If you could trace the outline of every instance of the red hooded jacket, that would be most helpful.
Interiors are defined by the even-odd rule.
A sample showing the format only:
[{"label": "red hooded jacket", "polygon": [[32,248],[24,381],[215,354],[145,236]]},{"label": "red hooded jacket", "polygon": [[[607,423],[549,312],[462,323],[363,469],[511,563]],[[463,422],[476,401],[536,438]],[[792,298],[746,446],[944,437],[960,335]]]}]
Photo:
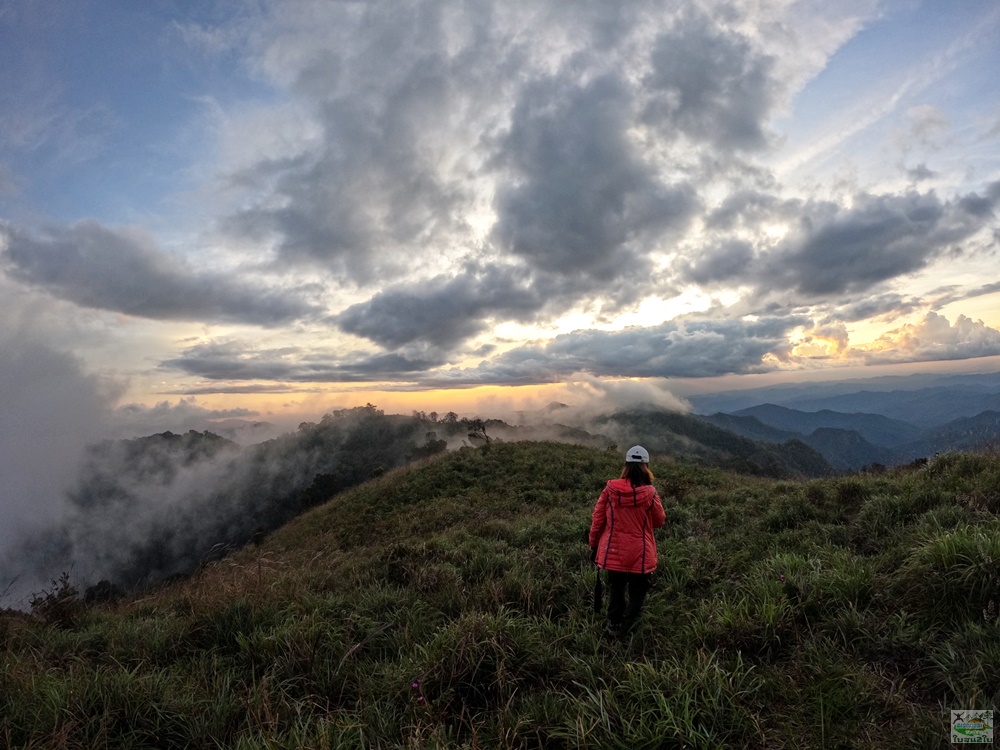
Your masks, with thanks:
[{"label": "red hooded jacket", "polygon": [[628,479],[615,479],[608,482],[601,494],[593,511],[589,539],[590,547],[597,547],[596,563],[600,568],[612,571],[636,573],[650,573],[657,567],[657,553],[653,530],[665,524],[665,512],[660,498],[653,485],[632,486]]}]

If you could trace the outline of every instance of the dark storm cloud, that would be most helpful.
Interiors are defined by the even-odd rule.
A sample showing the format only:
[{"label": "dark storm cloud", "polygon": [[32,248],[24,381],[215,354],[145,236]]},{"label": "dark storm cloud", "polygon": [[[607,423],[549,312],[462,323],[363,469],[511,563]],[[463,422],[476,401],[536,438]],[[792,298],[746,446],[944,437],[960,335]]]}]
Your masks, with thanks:
[{"label": "dark storm cloud", "polygon": [[932,171],[924,164],[920,164],[913,168],[905,169],[905,172],[910,179],[915,182],[931,179],[937,176],[937,172]]},{"label": "dark storm cloud", "polygon": [[416,342],[421,342],[445,349],[451,349],[464,340],[482,332],[486,327],[485,317],[498,314],[507,319],[529,320],[546,302],[530,284],[525,275],[513,269],[490,268],[468,269],[458,276],[441,276],[426,282],[387,289],[378,293],[368,301],[351,306],[333,318],[338,326],[346,332],[365,337],[385,347],[395,348]]},{"label": "dark storm cloud", "polygon": [[488,383],[521,384],[558,382],[575,373],[584,372],[599,377],[707,377],[727,374],[761,372],[772,368],[763,362],[766,355],[783,358],[788,348],[787,332],[808,322],[805,318],[789,317],[752,322],[741,320],[700,320],[672,321],[648,328],[632,327],[619,331],[582,330],[560,335],[547,343],[523,346],[509,351],[472,369],[442,371],[426,379],[433,385]]},{"label": "dark storm cloud", "polygon": [[706,214],[705,223],[707,228],[717,230],[731,230],[738,226],[755,226],[764,220],[795,217],[801,208],[801,203],[794,201],[783,201],[770,194],[754,190],[741,189],[733,192],[726,197],[721,204]]},{"label": "dark storm cloud", "polygon": [[631,93],[621,80],[608,74],[579,87],[554,78],[537,81],[524,88],[513,111],[511,128],[502,142],[496,162],[510,174],[497,191],[495,206],[498,216],[492,235],[499,245],[543,272],[605,280],[644,275],[650,266],[644,252],[668,230],[684,229],[698,205],[693,188],[686,183],[664,184],[626,136],[633,123]]},{"label": "dark storm cloud", "polygon": [[[756,287],[757,312],[763,314],[762,300],[774,294],[795,293],[790,305],[821,302],[825,297],[846,304],[844,321],[864,319],[863,310],[870,309],[872,315],[911,311],[922,303],[870,295],[881,284],[920,270],[945,257],[968,252],[964,244],[995,220],[996,208],[1000,203],[1000,183],[991,183],[982,190],[943,201],[934,191],[855,195],[849,207],[831,202],[780,199],[757,190],[737,190],[706,215],[705,226],[716,239],[701,255],[676,260],[672,270],[677,281],[702,284],[717,283],[743,284]],[[790,226],[787,236],[773,244],[761,239],[752,254],[743,239],[734,239],[730,233],[740,230],[754,232],[769,224]],[[858,303],[848,302],[858,296]]]},{"label": "dark storm cloud", "polygon": [[178,357],[162,361],[161,366],[170,369],[177,369],[199,377],[214,380],[259,380],[272,381],[293,380],[293,375],[299,371],[298,357],[302,350],[296,347],[266,350],[258,350],[238,342],[212,342],[188,347]]},{"label": "dark storm cloud", "polygon": [[908,314],[923,308],[923,301],[917,298],[905,298],[897,294],[885,294],[869,297],[836,306],[826,317],[819,321],[822,326],[836,322],[854,322],[885,315],[895,317]]},{"label": "dark storm cloud", "polygon": [[189,347],[177,357],[161,362],[161,367],[179,371],[208,380],[242,381],[327,382],[356,382],[386,380],[412,380],[415,376],[442,364],[442,360],[395,353],[377,354],[311,350],[295,347],[263,350],[238,342],[217,342]]},{"label": "dark storm cloud", "polygon": [[[346,280],[364,284],[404,275],[413,248],[445,243],[464,227],[460,215],[473,198],[471,175],[476,161],[455,162],[456,153],[473,147],[484,124],[469,124],[489,109],[506,65],[505,52],[490,35],[489,15],[466,17],[460,34],[449,24],[447,7],[440,3],[382,4],[331,5],[319,12],[328,31],[321,36],[304,29],[273,42],[267,56],[295,58],[299,67],[291,87],[300,102],[312,110],[321,132],[295,155],[284,159],[264,159],[232,176],[235,183],[261,189],[249,206],[223,223],[225,228],[237,234],[272,241],[283,263],[315,263]],[[286,7],[280,6],[276,22],[280,27]]]},{"label": "dark storm cloud", "polygon": [[652,53],[652,70],[645,82],[653,96],[644,114],[644,119],[669,135],[678,130],[695,142],[708,144],[725,151],[748,151],[763,148],[768,141],[764,126],[776,98],[775,80],[772,75],[773,59],[756,51],[746,37],[714,27],[708,19],[690,15],[658,38]]},{"label": "dark storm cloud", "polygon": [[933,308],[939,309],[952,303],[985,295],[1000,292],[1000,282],[995,282],[983,285],[969,289],[965,289],[957,286],[951,286],[942,288],[935,290],[936,297],[933,300]]},{"label": "dark storm cloud", "polygon": [[977,218],[986,219],[994,217],[993,209],[997,202],[996,198],[989,195],[981,196],[976,193],[971,193],[960,198],[958,204],[962,210]]},{"label": "dark storm cloud", "polygon": [[413,379],[425,372],[444,363],[440,359],[413,357],[395,353],[389,353],[358,358],[338,365],[327,378],[332,381],[357,381],[362,382],[384,380],[404,381]]},{"label": "dark storm cloud", "polygon": [[158,395],[172,395],[191,396],[221,394],[282,394],[308,392],[308,390],[298,386],[280,385],[271,383],[265,384],[258,383],[246,385],[226,385],[204,386],[158,391]]},{"label": "dark storm cloud", "polygon": [[708,250],[694,259],[684,259],[678,263],[679,271],[684,279],[693,283],[700,284],[738,280],[743,277],[752,264],[754,257],[754,251],[751,243],[741,240],[725,240],[717,246]]},{"label": "dark storm cloud", "polygon": [[481,363],[477,368],[443,369],[447,360],[435,354],[386,354],[352,353],[294,348],[262,350],[241,342],[219,342],[189,347],[178,357],[162,362],[160,366],[209,380],[227,381],[342,382],[394,381],[429,387],[457,387],[485,384],[534,384],[560,381],[570,375],[583,372],[599,377],[696,377],[765,371],[771,367],[763,362],[767,354],[782,359],[788,350],[787,331],[809,322],[799,315],[753,321],[735,320],[693,320],[673,321],[649,328],[632,327],[619,331],[582,330],[558,336],[548,343],[520,346]]},{"label": "dark storm cloud", "polygon": [[952,201],[944,202],[934,193],[909,192],[901,195],[857,195],[849,209],[830,203],[810,203],[803,205],[797,226],[779,246],[762,254],[762,261],[754,271],[760,290],[793,290],[807,297],[816,298],[836,294],[863,292],[881,283],[922,269],[969,238],[985,226],[997,199],[988,193],[986,199],[974,194]]},{"label": "dark storm cloud", "polygon": [[85,307],[108,310],[151,319],[236,321],[268,326],[292,321],[318,312],[318,308],[300,300],[286,290],[267,289],[217,274],[194,272],[162,251],[146,236],[108,229],[92,221],[84,221],[67,228],[52,228],[40,236],[33,236],[9,226],[0,225],[0,239],[5,247],[2,256],[8,274],[14,279],[43,289],[54,296]]},{"label": "dark storm cloud", "polygon": [[577,281],[639,276],[649,268],[643,254],[668,228],[682,229],[696,208],[695,191],[686,182],[664,183],[628,135],[636,125],[635,82],[594,72],[608,67],[649,9],[645,3],[613,4],[599,2],[518,4],[417,2],[405,4],[332,4],[314,12],[331,31],[320,36],[302,30],[270,43],[264,58],[295,60],[292,93],[313,113],[319,132],[290,156],[261,158],[232,176],[232,184],[250,192],[246,207],[223,222],[224,229],[274,246],[283,264],[318,263],[342,280],[365,285],[398,281],[412,271],[412,253],[433,248],[465,249],[472,243],[465,219],[493,194],[498,218],[492,234],[499,249],[525,260],[533,270],[569,278],[560,292],[567,296],[591,291]]},{"label": "dark storm cloud", "polygon": [[[562,278],[561,288],[547,280],[561,297],[592,295],[605,283],[646,277],[650,269],[649,255],[683,232],[700,207],[692,173],[730,169],[724,164],[706,167],[700,155],[685,150],[684,163],[649,158],[666,152],[680,141],[711,149],[711,156],[729,164],[733,153],[760,149],[769,142],[765,126],[781,90],[772,61],[740,33],[719,28],[713,19],[653,3],[550,2],[521,5],[419,3],[334,5],[290,15],[295,33],[277,33],[261,52],[264,60],[293,60],[282,81],[313,114],[319,131],[290,156],[261,158],[232,177],[253,196],[223,224],[233,232],[272,244],[284,264],[317,263],[340,279],[362,284],[391,283],[408,275],[414,249],[468,247],[470,234],[463,220],[492,191],[496,220],[490,235],[497,249],[527,263],[534,273]],[[321,35],[296,25],[311,17],[330,32]],[[724,22],[738,21],[738,11],[731,9]],[[621,295],[620,286],[604,296]]]},{"label": "dark storm cloud", "polygon": [[443,185],[421,154],[417,134],[408,140],[383,120],[390,115],[373,113],[351,102],[341,102],[324,120],[328,143],[318,152],[277,169],[271,163],[258,166],[255,175],[245,172],[239,176],[242,180],[266,182],[270,172],[278,171],[274,192],[264,203],[248,208],[222,222],[224,227],[236,235],[256,239],[273,239],[282,262],[316,263],[348,279],[362,283],[370,282],[392,260],[401,243],[411,242],[435,230],[436,225],[451,222],[454,206],[463,192],[459,185]]},{"label": "dark storm cloud", "polygon": [[[730,163],[732,153],[762,148],[767,142],[765,124],[779,92],[771,59],[758,51],[747,37],[715,27],[707,18],[689,13],[671,20],[671,9],[654,4],[550,3],[505,6],[416,2],[390,8],[378,4],[334,5],[311,11],[331,32],[321,35],[295,27],[295,33],[276,35],[263,50],[263,60],[291,59],[296,72],[284,71],[294,95],[313,113],[318,131],[293,154],[260,159],[231,177],[253,197],[224,224],[232,231],[271,244],[284,264],[316,263],[344,282],[391,285],[413,273],[412,253],[441,246],[457,253],[473,244],[463,218],[484,208],[477,197],[492,194],[496,220],[489,235],[492,248],[528,266],[536,295],[544,294],[552,311],[598,295],[619,304],[636,293],[628,282],[649,277],[652,254],[681,235],[701,208],[692,173],[710,168],[688,150],[682,163],[649,158],[680,142],[710,147],[713,157]],[[514,308],[480,306],[467,321],[449,323],[434,295],[391,292],[344,312],[338,321],[345,329],[391,347],[421,339],[443,347],[479,332],[490,314],[518,319]],[[388,325],[385,317],[394,306],[428,319],[432,327],[418,337],[414,324]],[[670,29],[654,38],[648,31],[650,22]],[[713,175],[732,166],[711,166]]]}]

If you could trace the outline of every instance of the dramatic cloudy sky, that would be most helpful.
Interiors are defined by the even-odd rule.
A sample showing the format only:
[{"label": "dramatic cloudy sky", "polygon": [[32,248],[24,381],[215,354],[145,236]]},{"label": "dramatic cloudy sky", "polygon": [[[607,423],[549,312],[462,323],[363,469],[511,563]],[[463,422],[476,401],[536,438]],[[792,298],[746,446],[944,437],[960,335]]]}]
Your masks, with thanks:
[{"label": "dramatic cloudy sky", "polygon": [[0,389],[39,389],[38,372],[61,373],[96,402],[227,416],[296,414],[360,402],[443,406],[468,394],[554,393],[637,378],[658,385],[774,372],[789,378],[886,367],[993,367],[1000,352],[1000,4],[994,0],[393,0],[73,0],[2,0],[0,11],[0,312],[10,377]]}]

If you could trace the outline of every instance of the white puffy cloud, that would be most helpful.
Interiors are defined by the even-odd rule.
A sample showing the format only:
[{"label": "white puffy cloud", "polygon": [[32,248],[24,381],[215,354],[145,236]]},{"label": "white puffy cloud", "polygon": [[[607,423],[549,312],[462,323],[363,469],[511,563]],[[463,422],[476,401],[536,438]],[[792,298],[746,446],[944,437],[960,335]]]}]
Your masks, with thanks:
[{"label": "white puffy cloud", "polygon": [[689,404],[669,390],[666,379],[654,379],[633,380],[627,379],[603,379],[577,373],[569,379],[566,385],[566,398],[572,402],[572,416],[577,417],[591,415],[605,415],[616,409],[639,405],[652,405],[672,411],[688,412],[691,408]]},{"label": "white puffy cloud", "polygon": [[981,320],[973,320],[960,314],[953,325],[942,315],[930,311],[919,323],[909,324],[884,334],[869,346],[855,352],[869,364],[881,364],[895,362],[911,362],[964,359],[1000,355],[1000,330],[989,327]]}]

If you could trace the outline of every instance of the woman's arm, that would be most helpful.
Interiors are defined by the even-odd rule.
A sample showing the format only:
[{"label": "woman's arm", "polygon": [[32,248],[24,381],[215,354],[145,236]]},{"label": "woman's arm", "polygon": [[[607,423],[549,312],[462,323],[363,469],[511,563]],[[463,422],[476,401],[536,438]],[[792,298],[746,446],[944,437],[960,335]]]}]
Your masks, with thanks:
[{"label": "woman's arm", "polygon": [[589,534],[589,546],[594,549],[597,545],[606,523],[607,493],[607,487],[602,492],[596,504],[592,514],[592,521]]},{"label": "woman's arm", "polygon": [[651,508],[651,519],[653,528],[661,528],[665,523],[666,518],[665,511],[658,493],[654,492],[653,502]]}]

